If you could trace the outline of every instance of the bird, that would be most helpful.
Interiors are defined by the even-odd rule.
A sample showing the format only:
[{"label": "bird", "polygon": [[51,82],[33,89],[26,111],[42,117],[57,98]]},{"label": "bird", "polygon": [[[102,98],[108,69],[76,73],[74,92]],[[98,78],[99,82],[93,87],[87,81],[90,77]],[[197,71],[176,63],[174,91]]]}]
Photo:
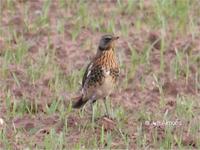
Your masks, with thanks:
[{"label": "bird", "polygon": [[103,99],[106,107],[106,111],[108,115],[108,109],[105,102],[108,96],[112,93],[115,88],[118,81],[120,69],[119,68],[118,60],[116,56],[115,44],[116,42],[119,38],[119,36],[115,36],[111,34],[106,34],[101,37],[97,50],[96,54],[89,64],[87,66],[85,72],[83,76],[81,90],[81,95],[79,99],[71,106],[74,108],[80,108],[89,101],[91,105],[99,99]]}]

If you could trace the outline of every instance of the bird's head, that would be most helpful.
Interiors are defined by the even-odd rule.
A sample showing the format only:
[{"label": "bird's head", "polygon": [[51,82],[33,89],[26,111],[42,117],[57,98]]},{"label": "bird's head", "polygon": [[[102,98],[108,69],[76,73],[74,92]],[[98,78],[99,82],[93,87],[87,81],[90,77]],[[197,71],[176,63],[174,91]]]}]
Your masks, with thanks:
[{"label": "bird's head", "polygon": [[105,35],[103,36],[102,36],[100,41],[98,49],[101,51],[104,51],[113,50],[115,46],[115,41],[120,38],[118,36],[110,35]]}]

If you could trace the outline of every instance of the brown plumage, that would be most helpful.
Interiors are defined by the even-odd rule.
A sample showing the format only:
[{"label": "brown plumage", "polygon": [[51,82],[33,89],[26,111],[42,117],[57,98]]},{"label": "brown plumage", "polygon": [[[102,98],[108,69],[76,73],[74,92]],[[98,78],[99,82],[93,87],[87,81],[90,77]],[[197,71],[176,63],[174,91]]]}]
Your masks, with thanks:
[{"label": "brown plumage", "polygon": [[112,35],[103,35],[101,39],[97,51],[96,55],[92,61],[89,64],[86,69],[82,82],[82,95],[78,101],[77,101],[73,104],[73,108],[79,108],[84,105],[87,101],[95,102],[98,99],[104,98],[110,95],[113,90],[118,78],[119,74],[119,68],[115,54],[115,41],[119,38]]}]

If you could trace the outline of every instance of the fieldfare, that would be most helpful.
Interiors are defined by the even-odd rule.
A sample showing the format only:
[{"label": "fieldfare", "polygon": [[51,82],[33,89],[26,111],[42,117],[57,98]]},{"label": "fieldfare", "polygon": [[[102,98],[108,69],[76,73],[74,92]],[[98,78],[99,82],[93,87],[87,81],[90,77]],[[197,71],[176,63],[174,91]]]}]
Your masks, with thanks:
[{"label": "fieldfare", "polygon": [[98,99],[104,99],[104,103],[106,107],[106,111],[108,115],[108,111],[105,100],[107,96],[109,96],[113,90],[117,82],[119,75],[119,67],[117,59],[115,53],[115,43],[116,41],[119,37],[111,35],[105,35],[103,36],[102,36],[98,47],[96,55],[92,60],[87,67],[82,80],[82,87],[81,92],[82,94],[78,101],[77,101],[73,104],[73,108],[79,108],[85,104],[88,100],[92,104]]}]

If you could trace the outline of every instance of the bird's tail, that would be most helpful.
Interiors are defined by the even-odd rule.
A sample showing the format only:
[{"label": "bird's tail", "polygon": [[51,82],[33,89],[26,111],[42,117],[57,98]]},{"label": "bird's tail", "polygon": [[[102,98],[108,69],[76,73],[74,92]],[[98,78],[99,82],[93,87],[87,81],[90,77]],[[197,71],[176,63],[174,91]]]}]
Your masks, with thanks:
[{"label": "bird's tail", "polygon": [[87,101],[83,100],[83,96],[79,97],[79,99],[75,102],[74,102],[72,106],[73,108],[77,108],[77,109],[82,107]]}]

